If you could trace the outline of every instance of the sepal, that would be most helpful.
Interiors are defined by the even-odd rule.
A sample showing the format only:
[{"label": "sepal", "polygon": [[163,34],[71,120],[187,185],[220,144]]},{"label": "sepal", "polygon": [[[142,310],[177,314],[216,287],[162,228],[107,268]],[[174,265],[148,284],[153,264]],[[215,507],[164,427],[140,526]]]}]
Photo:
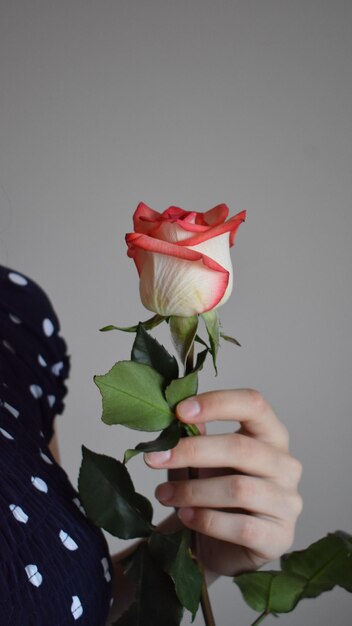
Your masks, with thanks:
[{"label": "sepal", "polygon": [[[159,315],[160,314],[155,314],[153,317],[143,322],[138,322],[142,323],[145,329],[151,329],[163,322],[163,321],[168,319],[167,317]],[[122,327],[113,325],[109,325],[105,326],[100,329],[101,332],[106,332],[114,330],[117,330],[125,332],[137,332],[139,323],[132,326],[126,327]]]},{"label": "sepal", "polygon": [[182,363],[184,366],[186,364],[187,358],[193,346],[198,326],[198,315],[195,315],[187,317],[175,316],[170,316],[169,323],[172,340]]}]

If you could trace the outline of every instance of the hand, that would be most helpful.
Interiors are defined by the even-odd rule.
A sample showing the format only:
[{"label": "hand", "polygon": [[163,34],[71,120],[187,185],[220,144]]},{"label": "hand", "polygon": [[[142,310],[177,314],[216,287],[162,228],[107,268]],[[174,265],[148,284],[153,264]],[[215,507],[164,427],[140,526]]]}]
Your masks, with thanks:
[{"label": "hand", "polygon": [[[144,457],[150,467],[172,470],[190,467],[199,468],[199,479],[171,481],[158,486],[156,496],[163,505],[177,507],[179,517],[185,526],[200,533],[201,558],[206,568],[219,574],[232,575],[259,568],[265,563],[281,556],[292,545],[296,520],[302,510],[302,501],[296,489],[301,476],[301,464],[288,453],[288,431],[278,419],[271,408],[257,391],[246,389],[208,392],[181,402],[177,408],[177,416],[182,422],[198,424],[204,434],[182,439],[174,449],[166,452],[150,453]],[[240,423],[240,429],[233,434],[206,435],[204,425],[209,421],[226,420]]]}]

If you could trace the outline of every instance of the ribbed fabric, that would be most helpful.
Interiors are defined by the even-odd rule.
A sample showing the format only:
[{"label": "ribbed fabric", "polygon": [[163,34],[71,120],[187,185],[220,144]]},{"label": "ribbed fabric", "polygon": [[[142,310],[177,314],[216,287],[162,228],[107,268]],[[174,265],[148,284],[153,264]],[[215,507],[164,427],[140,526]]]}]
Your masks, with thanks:
[{"label": "ribbed fabric", "polygon": [[66,392],[64,381],[68,374],[69,366],[65,343],[59,334],[59,322],[46,295],[36,284],[24,275],[0,266],[0,626],[105,626],[111,600],[111,567],[106,542],[101,532],[93,526],[85,516],[77,495],[63,469],[55,462],[48,448],[53,431],[54,416],[63,411],[63,398]]}]

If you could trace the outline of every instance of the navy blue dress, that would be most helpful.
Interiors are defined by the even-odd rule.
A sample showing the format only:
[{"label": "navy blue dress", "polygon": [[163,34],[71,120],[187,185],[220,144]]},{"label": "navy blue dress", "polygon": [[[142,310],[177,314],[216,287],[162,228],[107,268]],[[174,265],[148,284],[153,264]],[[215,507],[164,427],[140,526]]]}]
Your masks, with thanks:
[{"label": "navy blue dress", "polygon": [[64,471],[55,461],[48,448],[53,431],[54,416],[63,411],[63,398],[66,392],[64,381],[68,374],[69,364],[64,341],[59,335],[59,322],[46,295],[33,281],[23,275],[0,266],[0,626],[105,626],[111,600],[111,567],[106,542],[101,532],[91,524],[85,516],[77,495]]}]

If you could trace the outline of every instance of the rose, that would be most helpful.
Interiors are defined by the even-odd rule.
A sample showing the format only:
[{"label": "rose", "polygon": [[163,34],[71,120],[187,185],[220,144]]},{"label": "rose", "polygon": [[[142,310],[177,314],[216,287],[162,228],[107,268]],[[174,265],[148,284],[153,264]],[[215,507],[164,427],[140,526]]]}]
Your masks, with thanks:
[{"label": "rose", "polygon": [[233,273],[229,248],[233,245],[236,231],[245,218],[245,210],[227,220],[229,209],[225,204],[221,204],[206,212],[186,211],[180,208],[171,206],[161,214],[140,202],[133,216],[134,232],[126,235],[128,254],[135,262],[140,278],[140,293],[142,302],[146,308],[163,316],[189,316],[206,312],[225,303],[232,291]]}]

